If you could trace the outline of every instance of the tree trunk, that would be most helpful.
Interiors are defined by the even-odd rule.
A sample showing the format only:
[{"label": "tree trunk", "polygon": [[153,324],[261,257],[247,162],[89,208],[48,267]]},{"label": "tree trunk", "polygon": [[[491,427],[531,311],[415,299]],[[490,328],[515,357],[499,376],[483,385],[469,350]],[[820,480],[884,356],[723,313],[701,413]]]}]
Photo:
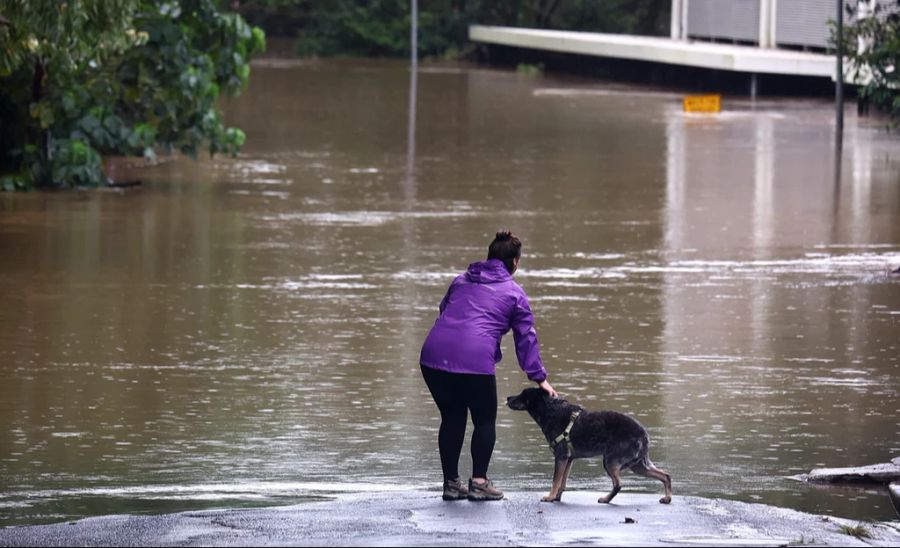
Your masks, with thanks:
[{"label": "tree trunk", "polygon": [[539,1],[537,5],[536,22],[538,28],[550,28],[550,21],[559,4],[559,0],[550,0],[547,6],[545,6],[543,1]]},{"label": "tree trunk", "polygon": [[[47,183],[50,176],[50,167],[49,132],[41,126],[41,122],[38,120],[34,135],[34,142],[40,151],[40,156],[39,163],[41,166],[41,172],[38,176],[35,182],[39,186]],[[47,68],[44,60],[39,57],[35,60],[33,79],[32,82],[32,95],[31,99],[33,104],[37,103],[44,97],[44,81],[47,75]]]},{"label": "tree trunk", "polygon": [[824,483],[888,483],[900,481],[900,459],[896,458],[890,463],[844,468],[823,468],[811,470],[803,479],[809,482]]}]

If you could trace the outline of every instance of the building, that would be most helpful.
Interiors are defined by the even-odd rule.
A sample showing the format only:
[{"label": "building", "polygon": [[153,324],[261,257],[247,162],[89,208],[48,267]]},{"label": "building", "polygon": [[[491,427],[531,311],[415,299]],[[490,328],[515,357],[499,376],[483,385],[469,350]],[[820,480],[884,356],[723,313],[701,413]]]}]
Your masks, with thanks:
[{"label": "building", "polygon": [[[857,14],[872,13],[877,0],[671,0],[671,32],[669,37],[658,37],[472,25],[469,30],[470,40],[488,45],[499,52],[495,57],[509,59],[538,60],[537,52],[545,52],[543,57],[571,66],[603,65],[600,74],[645,73],[650,82],[676,81],[681,84],[692,83],[701,88],[748,92],[753,97],[761,90],[766,93],[780,93],[792,90],[822,94],[832,93],[838,64],[831,43],[831,23],[837,18],[837,1],[843,1],[845,22],[851,22]],[[585,63],[583,55],[602,59]],[[575,60],[563,59],[561,55],[575,56]]]},{"label": "building", "polygon": [[[836,21],[838,0],[671,0],[671,39],[676,40],[700,40],[748,45],[763,48],[783,48],[822,52],[831,47],[829,21]],[[857,11],[857,0],[843,0],[845,14]],[[859,4],[865,11],[874,0],[860,0]]]}]

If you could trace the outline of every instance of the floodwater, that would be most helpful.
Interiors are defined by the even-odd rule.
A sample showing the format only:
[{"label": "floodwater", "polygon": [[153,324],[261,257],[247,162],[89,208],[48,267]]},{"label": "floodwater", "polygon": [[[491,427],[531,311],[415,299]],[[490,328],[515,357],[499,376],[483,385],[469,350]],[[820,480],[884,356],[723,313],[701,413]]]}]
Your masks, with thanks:
[{"label": "floodwater", "polygon": [[[402,61],[273,61],[256,65],[247,92],[223,105],[228,123],[244,128],[249,139],[239,158],[178,159],[141,172],[142,189],[0,195],[0,525],[68,520],[88,515],[292,503],[341,491],[438,487],[437,412],[418,373],[417,355],[448,283],[471,262],[482,259],[494,231],[511,227],[526,243],[518,279],[531,297],[544,359],[555,387],[568,399],[592,409],[615,409],[635,415],[651,432],[651,458],[673,475],[675,494],[721,497],[860,519],[890,519],[895,515],[883,490],[809,486],[786,478],[818,467],[875,464],[900,455],[900,277],[887,274],[900,264],[900,135],[886,131],[882,120],[858,119],[848,104],[842,158],[835,162],[832,103],[825,100],[725,98],[722,115],[682,114],[679,93],[602,82],[464,66],[422,66],[414,83]],[[538,429],[528,416],[502,407],[498,416],[498,440],[490,473],[502,489],[549,490],[553,462]],[[527,386],[508,337],[497,375],[501,399]],[[602,494],[610,485],[598,461],[576,463],[569,488]],[[659,483],[625,474],[624,492],[659,492]],[[467,448],[460,464],[464,476],[471,471]]]}]

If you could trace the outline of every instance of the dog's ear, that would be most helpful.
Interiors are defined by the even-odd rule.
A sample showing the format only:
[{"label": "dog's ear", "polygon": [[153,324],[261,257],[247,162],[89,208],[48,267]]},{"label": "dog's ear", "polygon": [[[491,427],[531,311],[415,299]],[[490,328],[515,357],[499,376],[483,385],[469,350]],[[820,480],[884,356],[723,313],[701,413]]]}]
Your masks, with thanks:
[{"label": "dog's ear", "polygon": [[563,399],[557,395],[558,396],[553,396],[548,392],[544,389],[538,388],[539,391],[544,401],[549,402],[554,402]]},{"label": "dog's ear", "polygon": [[554,405],[567,404],[568,402],[566,399],[559,395],[555,396],[550,396],[548,393],[546,398],[548,403]]}]

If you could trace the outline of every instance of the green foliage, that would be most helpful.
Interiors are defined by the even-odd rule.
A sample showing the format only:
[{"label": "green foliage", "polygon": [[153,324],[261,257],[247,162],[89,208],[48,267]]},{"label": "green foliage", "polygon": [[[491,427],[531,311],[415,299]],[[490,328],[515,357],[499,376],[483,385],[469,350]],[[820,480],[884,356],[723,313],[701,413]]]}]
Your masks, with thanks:
[{"label": "green foliage", "polygon": [[268,34],[275,36],[287,36],[292,37],[296,36],[297,29],[305,26],[310,20],[309,13],[312,6],[316,4],[315,0],[242,0],[238,3],[233,3],[237,10],[250,24],[264,28]]},{"label": "green foliage", "polygon": [[[889,113],[894,124],[900,124],[900,6],[897,1],[889,3],[879,3],[875,16],[863,18],[845,26],[843,36],[843,51],[849,62],[848,67],[852,78],[860,84],[859,92],[861,96],[869,99],[877,107]],[[836,44],[836,30],[832,21],[832,43]],[[870,47],[859,48],[860,39]]]},{"label": "green foliage", "polygon": [[[467,36],[469,24],[478,24],[655,35],[663,35],[668,32],[670,1],[666,0],[566,0],[419,0],[419,53],[427,56],[446,57],[451,52],[462,54],[471,48]],[[409,54],[410,0],[334,0],[328,3],[299,0],[244,0],[241,10],[258,15],[262,21],[273,21],[277,13],[284,14],[286,19],[294,22],[298,54],[306,56],[353,55],[372,56],[404,56]],[[282,33],[287,32],[280,21],[271,25]]]},{"label": "green foliage", "polygon": [[658,36],[667,35],[669,31],[671,2],[667,0],[608,0],[601,2],[590,0],[571,0],[558,8],[557,28],[602,32]]},{"label": "green foliage", "polygon": [[25,183],[22,177],[8,175],[6,176],[0,177],[0,191],[5,191],[28,190],[28,187]]},{"label": "green foliage", "polygon": [[[15,172],[0,181],[0,189],[14,189],[32,186],[89,186],[107,183],[100,166],[100,155],[142,155],[152,158],[158,149],[179,151],[194,156],[204,144],[210,153],[236,153],[245,142],[244,132],[223,126],[216,104],[219,95],[237,95],[248,83],[251,57],[266,48],[263,30],[250,27],[238,14],[220,12],[214,0],[72,0],[68,2],[12,0],[0,6],[0,111],[15,121],[0,152],[0,169]],[[41,17],[41,10],[49,10],[50,17]]]},{"label": "green foliage", "polygon": [[[52,137],[61,113],[51,93],[58,93],[56,76],[72,75],[93,70],[135,44],[136,36],[126,32],[131,24],[131,14],[137,6],[137,0],[5,0],[0,6],[0,110],[4,115],[4,135],[0,152],[0,170],[15,172],[15,184],[4,183],[3,188],[30,186],[35,183],[51,185],[54,170],[49,161],[53,158]],[[42,162],[37,167],[29,162]]]},{"label": "green foliage", "polygon": [[[375,56],[409,55],[410,17],[408,0],[377,0],[369,1],[347,0],[336,0],[330,4],[311,7],[309,23],[298,37],[297,51],[302,55],[340,55]],[[421,14],[419,24],[426,28],[423,24],[429,17],[427,12]]]},{"label": "green foliage", "polygon": [[224,128],[216,107],[216,101],[221,94],[238,95],[249,80],[251,56],[265,49],[265,36],[259,28],[252,28],[237,14],[219,12],[212,0],[182,0],[182,2],[144,3],[144,11],[136,20],[136,29],[147,34],[146,43],[127,52],[116,70],[118,89],[115,95],[117,113],[130,128],[142,128],[134,141],[119,141],[135,148],[146,147],[149,138],[163,149],[175,149],[194,156],[205,141],[211,154],[222,152],[236,153],[243,141],[239,130]]},{"label": "green foliage", "polygon": [[544,67],[542,63],[537,64],[519,63],[516,68],[517,73],[527,76],[538,76],[543,73]]},{"label": "green foliage", "polygon": [[[465,52],[471,48],[468,39],[468,26],[474,24],[659,35],[668,32],[669,0],[607,0],[601,3],[594,0],[434,0],[419,3],[419,51],[424,55],[445,57],[448,51]],[[370,55],[409,55],[409,0],[384,0],[373,2],[361,0],[340,0],[327,5],[310,7],[310,22],[299,34],[298,52],[302,55],[332,55],[337,54]]]},{"label": "green foliage", "polygon": [[126,33],[131,23],[131,16],[137,5],[137,0],[5,0],[0,7],[0,13],[6,22],[0,26],[0,76],[8,76],[23,65],[38,62],[46,63],[52,70],[75,70],[90,62],[101,63],[105,59],[130,47],[134,38]]},{"label": "green foliage", "polygon": [[51,148],[51,157],[49,161],[51,169],[50,179],[55,186],[91,186],[102,180],[103,176],[100,166],[101,161],[98,153],[86,141],[78,139],[61,139],[53,141]]}]

